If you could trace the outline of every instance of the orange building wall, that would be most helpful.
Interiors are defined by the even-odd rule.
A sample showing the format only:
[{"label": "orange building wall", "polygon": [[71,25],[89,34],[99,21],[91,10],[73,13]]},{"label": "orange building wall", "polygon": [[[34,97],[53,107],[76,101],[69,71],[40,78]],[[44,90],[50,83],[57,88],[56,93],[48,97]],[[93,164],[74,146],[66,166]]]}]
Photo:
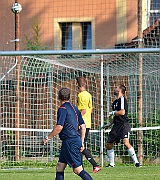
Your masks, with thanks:
[{"label": "orange building wall", "polygon": [[[20,15],[20,29],[21,49],[23,49],[26,42],[25,36],[27,36],[29,39],[33,37],[33,33],[32,24],[33,19],[38,19],[42,26],[41,33],[42,44],[50,46],[50,49],[54,49],[54,18],[85,18],[89,17],[95,18],[95,48],[109,48],[120,42],[117,42],[116,19],[116,0],[69,0],[26,0],[19,0],[18,2],[22,5],[23,9]],[[9,41],[14,39],[14,14],[10,11],[13,0],[1,0],[0,5],[1,13],[0,20],[0,50],[14,50],[14,43]],[[136,36],[137,29],[136,22],[136,11],[137,9],[135,0],[127,0],[126,14],[127,20],[127,41],[130,42],[132,38]]]},{"label": "orange building wall", "polygon": [[135,0],[131,0],[133,1],[127,1],[127,38],[128,42],[132,41],[130,40],[137,36],[137,31],[138,27],[137,20],[137,1]]}]

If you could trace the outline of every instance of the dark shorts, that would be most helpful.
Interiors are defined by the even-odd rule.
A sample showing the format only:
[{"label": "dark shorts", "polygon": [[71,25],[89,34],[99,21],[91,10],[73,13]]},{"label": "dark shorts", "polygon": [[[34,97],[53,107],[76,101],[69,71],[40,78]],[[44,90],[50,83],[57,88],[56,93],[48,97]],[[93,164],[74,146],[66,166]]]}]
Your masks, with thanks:
[{"label": "dark shorts", "polygon": [[80,149],[82,145],[82,141],[81,141],[80,137],[76,137],[78,138],[69,138],[63,141],[62,140],[62,145],[59,158],[59,162],[67,164],[71,167],[75,168],[80,166],[82,165],[82,161],[80,153]]},{"label": "dark shorts", "polygon": [[[86,131],[84,139],[84,143],[88,142],[87,141],[90,129],[91,128],[86,128]],[[81,129],[79,129],[79,133],[81,134]]]},{"label": "dark shorts", "polygon": [[117,143],[121,142],[120,141],[120,139],[129,138],[129,133],[130,135],[131,128],[129,123],[124,123],[126,124],[118,125],[114,125],[109,133],[107,142],[110,143],[114,142],[115,141]]}]

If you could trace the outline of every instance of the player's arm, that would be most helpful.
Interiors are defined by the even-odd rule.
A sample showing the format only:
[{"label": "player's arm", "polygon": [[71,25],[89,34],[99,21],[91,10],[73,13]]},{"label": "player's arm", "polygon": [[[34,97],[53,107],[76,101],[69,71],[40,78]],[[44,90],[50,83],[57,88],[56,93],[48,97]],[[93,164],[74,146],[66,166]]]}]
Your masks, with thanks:
[{"label": "player's arm", "polygon": [[86,108],[87,106],[85,98],[81,95],[79,95],[77,101],[77,106],[80,111],[82,116],[84,116],[84,115],[86,112]]},{"label": "player's arm", "polygon": [[63,128],[64,127],[60,125],[56,125],[50,134],[43,139],[43,143],[45,144],[46,143],[55,136],[59,134]]},{"label": "player's arm", "polygon": [[112,118],[107,124],[103,124],[105,125],[100,129],[106,129],[111,126],[114,122],[114,118]]},{"label": "player's arm", "polygon": [[92,96],[90,96],[89,103],[88,105],[90,109],[91,114],[93,109],[92,100]]},{"label": "player's arm", "polygon": [[116,116],[120,116],[125,115],[125,109],[122,109],[118,111],[115,111],[114,115]]},{"label": "player's arm", "polygon": [[57,135],[62,131],[64,123],[66,116],[67,113],[65,108],[63,107],[59,108],[59,109],[57,113],[57,122],[56,126],[55,126],[50,134],[44,138],[43,139],[42,141],[44,144],[48,142],[49,140],[50,139]]},{"label": "player's arm", "polygon": [[[87,105],[90,109],[90,113],[92,113],[93,106],[92,105],[92,96],[90,96],[89,99],[88,106],[85,102],[84,100],[83,102],[83,106],[87,107]],[[81,112],[82,116],[86,113],[86,109],[82,109]]]},{"label": "player's arm", "polygon": [[86,126],[87,125],[83,124],[81,126],[80,124],[81,131],[79,132],[81,132],[80,136],[83,144],[84,142],[84,141],[86,130]]},{"label": "player's arm", "polygon": [[86,109],[82,109],[81,112],[82,117],[86,112]]},{"label": "player's arm", "polygon": [[86,131],[86,126],[81,114],[81,113],[78,109],[78,121],[80,129],[80,135],[82,142],[82,146],[80,150],[82,152],[84,149],[84,142]]},{"label": "player's arm", "polygon": [[86,130],[86,126],[87,125],[84,124],[80,125],[81,130],[80,131],[80,135],[82,142],[82,146],[80,150],[82,152],[84,149],[84,141]]},{"label": "player's arm", "polygon": [[116,111],[118,110],[109,112],[109,116],[115,115],[116,116],[120,116],[125,115],[125,109],[121,109],[121,110]]},{"label": "player's arm", "polygon": [[120,116],[125,115],[126,111],[125,110],[127,107],[127,103],[124,97],[121,97],[120,100],[120,110],[116,111],[118,110],[110,112],[109,115],[111,115]]}]

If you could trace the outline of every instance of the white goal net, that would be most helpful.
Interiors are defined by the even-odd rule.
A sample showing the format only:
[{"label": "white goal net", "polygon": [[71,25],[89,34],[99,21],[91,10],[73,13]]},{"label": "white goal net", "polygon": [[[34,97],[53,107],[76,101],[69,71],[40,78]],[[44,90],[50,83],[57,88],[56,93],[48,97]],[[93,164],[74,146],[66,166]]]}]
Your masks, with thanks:
[{"label": "white goal net", "polygon": [[[131,53],[129,54],[113,54],[95,55],[91,54],[83,55],[72,55],[28,56],[18,56],[18,64],[15,57],[9,56],[0,56],[0,75],[1,79],[0,84],[0,128],[1,132],[0,137],[0,153],[1,165],[7,162],[22,162],[27,160],[45,162],[56,160],[59,154],[60,146],[60,141],[58,135],[45,146],[41,144],[42,138],[51,131],[56,122],[57,110],[59,106],[57,95],[58,90],[63,87],[68,87],[71,91],[71,102],[76,105],[77,97],[77,90],[75,77],[80,76],[85,76],[87,83],[87,90],[92,94],[93,100],[92,126],[87,144],[87,146],[91,151],[97,162],[101,163],[101,152],[103,156],[104,163],[107,163],[107,157],[105,147],[105,143],[109,130],[103,133],[99,130],[102,124],[107,122],[107,114],[111,109],[111,104],[114,99],[113,92],[114,87],[121,83],[127,87],[126,97],[129,105],[129,112],[128,116],[132,129],[130,137],[131,143],[134,147],[139,158],[139,145],[138,132],[142,130],[142,143],[143,159],[144,163],[150,163],[159,164],[160,148],[160,83],[160,55],[157,53],[137,54],[139,53]],[[132,162],[128,156],[126,148],[121,143],[115,146],[116,162],[121,163],[128,163]],[[141,124],[139,124],[138,115],[138,108],[139,84],[142,84],[142,115]],[[101,97],[103,91],[103,115],[102,112],[102,107]],[[140,68],[139,61],[140,55],[143,61]],[[139,75],[142,78],[140,83]]]}]

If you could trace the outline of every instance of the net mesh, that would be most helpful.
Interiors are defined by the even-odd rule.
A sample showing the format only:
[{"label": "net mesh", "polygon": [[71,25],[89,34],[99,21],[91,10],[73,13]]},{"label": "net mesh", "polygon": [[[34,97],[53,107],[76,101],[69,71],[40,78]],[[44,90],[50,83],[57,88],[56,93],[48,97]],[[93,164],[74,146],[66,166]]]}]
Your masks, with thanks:
[{"label": "net mesh", "polygon": [[[48,143],[47,146],[43,146],[41,142],[43,137],[48,134],[56,123],[57,113],[59,102],[57,95],[59,89],[63,87],[68,87],[71,91],[71,102],[76,104],[77,99],[76,76],[85,76],[87,81],[87,90],[92,94],[93,102],[92,125],[87,146],[91,151],[97,162],[100,162],[101,135],[99,130],[101,126],[101,89],[100,85],[101,75],[101,65],[103,60],[103,83],[104,123],[108,123],[107,114],[111,109],[111,104],[114,99],[113,92],[114,87],[121,83],[127,87],[126,97],[129,105],[129,120],[132,128],[130,139],[138,155],[138,147],[137,132],[141,129],[135,129],[139,127],[138,122],[138,110],[137,99],[138,95],[139,57],[143,57],[142,85],[143,107],[142,109],[143,119],[142,127],[144,127],[143,132],[143,149],[146,160],[154,159],[153,163],[158,164],[160,141],[160,132],[159,128],[160,120],[160,96],[159,92],[160,84],[160,77],[159,66],[160,68],[159,54],[155,53],[141,54],[123,54],[95,55],[85,56],[79,55],[65,56],[20,56],[19,59],[20,66],[16,66],[10,73],[6,74],[8,70],[13,67],[16,62],[14,57],[8,57],[0,56],[1,65],[0,72],[1,77],[6,76],[0,83],[0,93],[1,97],[0,101],[1,107],[0,113],[1,135],[1,162],[12,161],[20,161],[31,160],[50,161],[56,159],[59,154],[61,140],[57,136]],[[120,144],[115,146],[116,157],[116,161],[128,163],[132,162],[124,145]],[[107,136],[109,131],[104,134],[104,143]],[[17,93],[17,86],[19,90],[19,96]],[[104,156],[105,154],[105,144],[104,146]]]},{"label": "net mesh", "polygon": [[[1,56],[0,59],[0,130],[0,157],[1,162],[10,162],[30,160],[50,161],[59,155],[60,142],[57,136],[45,147],[41,145],[41,140],[44,135],[48,134],[56,123],[56,115],[59,104],[57,97],[57,93],[60,88],[65,86],[71,89],[71,102],[76,104],[77,98],[77,90],[75,81],[75,77],[80,76],[85,76],[87,80],[87,90],[92,94],[94,109],[92,115],[92,126],[89,139],[87,145],[99,163],[101,141],[99,128],[101,124],[101,87],[103,87],[103,103],[104,123],[107,123],[107,114],[111,109],[111,104],[114,99],[113,92],[114,87],[121,83],[127,87],[126,95],[129,105],[129,118],[132,128],[137,128],[140,126],[147,128],[143,132],[143,141],[144,157],[152,159],[158,164],[159,155],[160,139],[159,129],[160,121],[160,96],[159,92],[160,84],[160,60],[159,53],[151,53],[139,54],[135,53],[92,55],[94,54],[79,54],[75,55],[62,53],[61,55],[42,56],[25,56],[13,57]],[[138,48],[141,41],[143,47],[160,47],[160,0],[154,0],[136,1],[134,0],[102,0],[98,1],[92,0],[54,0],[54,2],[45,0],[22,0],[19,2],[22,6],[22,10],[17,16],[10,10],[14,1],[8,0],[1,0],[0,3],[1,16],[0,21],[0,51],[23,50],[81,50],[115,48]],[[130,159],[126,159],[127,152],[123,145],[120,144],[115,146],[116,156],[124,162],[130,162]],[[134,129],[131,134],[131,142],[136,150],[137,154],[143,155],[138,150],[137,145],[140,144],[138,135],[139,129]],[[139,86],[142,85],[142,125],[138,124],[139,114]],[[102,73],[104,80],[101,86],[101,77]],[[103,61],[103,72],[101,72],[101,65]],[[104,137],[104,141],[108,134],[108,130]],[[144,61],[140,65],[140,59]],[[142,76],[142,82],[139,82]],[[138,37],[142,33],[142,37]],[[103,151],[105,155],[105,147]]]}]

